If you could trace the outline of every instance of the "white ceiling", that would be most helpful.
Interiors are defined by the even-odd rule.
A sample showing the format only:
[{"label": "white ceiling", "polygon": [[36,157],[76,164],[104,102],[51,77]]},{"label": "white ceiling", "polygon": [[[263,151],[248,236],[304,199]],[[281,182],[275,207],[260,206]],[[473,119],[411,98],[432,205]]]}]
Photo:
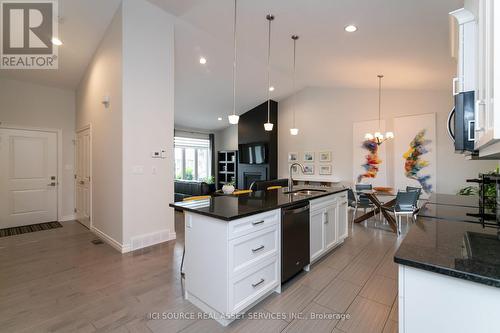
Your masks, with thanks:
[{"label": "white ceiling", "polygon": [[63,41],[64,45],[59,48],[59,70],[0,70],[0,77],[28,81],[35,83],[48,85],[71,89],[75,89],[79,82],[107,28],[120,4],[122,0],[58,0],[60,21],[59,26],[60,39]]},{"label": "white ceiling", "polygon": [[[463,6],[463,0],[272,0],[239,0],[238,5],[238,80],[237,97],[238,111],[243,112],[266,100],[267,13],[273,13],[277,19],[273,22],[272,47],[273,84],[276,88],[272,98],[279,100],[293,93],[291,81],[293,44],[290,38],[292,34],[300,35],[297,47],[297,90],[306,86],[319,86],[365,88],[376,88],[378,83],[376,74],[385,73],[384,85],[385,89],[414,89],[437,90],[450,89],[450,77],[455,65],[450,55],[448,12]],[[176,27],[175,44],[176,48],[176,126],[212,129],[227,126],[226,115],[232,110],[232,20],[233,0],[149,0],[176,15],[180,19]],[[356,24],[360,29],[355,33],[347,34],[343,29],[346,24]],[[199,65],[198,60],[202,54],[208,61],[205,66]],[[217,121],[217,116],[223,116],[224,121]]]},{"label": "white ceiling", "polygon": [[[447,13],[462,6],[464,0],[238,0],[238,57],[237,104],[240,113],[266,100],[267,13],[274,13],[272,55],[272,84],[277,88],[271,98],[279,100],[293,93],[291,78],[292,48],[291,33],[300,35],[297,47],[297,90],[307,86],[373,88],[377,86],[377,73],[385,73],[384,87],[388,89],[417,89],[436,90],[449,89],[454,63],[450,57]],[[177,16],[175,31],[175,126],[213,130],[227,126],[226,115],[232,111],[232,20],[233,0],[148,0]],[[60,48],[60,70],[0,71],[0,76],[74,89],[79,82],[97,46],[121,1],[117,0],[59,0],[63,21],[59,28],[64,45]],[[352,34],[345,33],[342,27],[352,23],[358,25],[359,30]],[[209,61],[203,66],[198,63],[201,54]],[[224,121],[217,121],[218,116],[223,117]]]}]

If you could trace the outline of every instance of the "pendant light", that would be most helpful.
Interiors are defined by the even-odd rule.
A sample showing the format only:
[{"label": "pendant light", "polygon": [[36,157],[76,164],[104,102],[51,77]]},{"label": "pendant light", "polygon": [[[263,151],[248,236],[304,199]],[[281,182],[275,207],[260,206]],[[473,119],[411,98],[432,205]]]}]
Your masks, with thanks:
[{"label": "pendant light", "polygon": [[296,35],[292,35],[291,37],[293,41],[293,90],[294,92],[292,104],[293,104],[293,119],[292,128],[290,128],[290,134],[294,136],[298,135],[299,131],[295,124],[296,124],[296,103],[295,99],[296,91],[295,93],[296,85],[296,42],[299,38],[300,37]]},{"label": "pendant light", "polygon": [[266,17],[269,23],[268,24],[268,55],[267,72],[268,86],[267,84],[268,102],[268,106],[267,123],[264,124],[265,131],[272,131],[274,125],[270,121],[270,109],[271,87],[270,70],[271,70],[270,66],[271,44],[271,23],[274,19],[274,16],[272,14],[268,14]]},{"label": "pendant light", "polygon": [[237,125],[239,121],[239,117],[236,113],[236,80],[237,58],[237,46],[236,42],[237,16],[237,0],[234,0],[234,13],[233,36],[234,51],[233,60],[233,112],[232,114],[228,116],[229,123],[233,125]]},{"label": "pendant light", "polygon": [[394,136],[393,132],[386,132],[385,136],[381,133],[380,129],[381,117],[381,93],[382,79],[385,77],[382,75],[377,75],[377,76],[379,80],[379,94],[378,115],[378,131],[373,134],[369,133],[366,133],[364,138],[367,140],[375,140],[375,142],[379,145],[380,145],[384,142],[389,139],[393,139],[395,137]]}]

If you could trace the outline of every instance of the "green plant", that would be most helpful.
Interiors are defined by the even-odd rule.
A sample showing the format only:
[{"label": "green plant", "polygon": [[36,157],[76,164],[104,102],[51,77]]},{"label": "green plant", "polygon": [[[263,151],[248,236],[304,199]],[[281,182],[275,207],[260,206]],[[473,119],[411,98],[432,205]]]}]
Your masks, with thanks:
[{"label": "green plant", "polygon": [[471,196],[478,195],[479,191],[479,188],[475,186],[468,186],[461,189],[457,192],[457,195],[467,196]]},{"label": "green plant", "polygon": [[213,176],[209,176],[205,178],[204,177],[203,181],[208,184],[214,184],[215,182],[215,178]]},{"label": "green plant", "polygon": [[193,175],[193,169],[191,168],[186,168],[185,171],[185,175],[184,179],[187,180],[193,180],[194,176]]}]

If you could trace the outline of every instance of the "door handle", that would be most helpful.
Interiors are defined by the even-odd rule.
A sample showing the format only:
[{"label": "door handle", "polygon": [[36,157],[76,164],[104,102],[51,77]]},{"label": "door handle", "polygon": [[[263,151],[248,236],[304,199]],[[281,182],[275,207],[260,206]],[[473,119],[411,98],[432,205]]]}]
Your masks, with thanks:
[{"label": "door handle", "polygon": [[55,187],[56,185],[56,183],[54,182],[52,182],[48,184],[46,185],[49,186]]},{"label": "door handle", "polygon": [[266,246],[262,245],[258,247],[253,249],[252,250],[253,253],[257,252],[265,248],[265,247]]},{"label": "door handle", "polygon": [[453,92],[453,96],[457,95],[460,93],[458,92],[457,91],[457,85],[459,81],[459,78],[458,77],[454,77],[452,82],[453,88],[452,86]]},{"label": "door handle", "polygon": [[255,283],[252,284],[252,287],[255,288],[263,283],[264,283],[265,279],[261,278],[261,280],[259,282]]}]

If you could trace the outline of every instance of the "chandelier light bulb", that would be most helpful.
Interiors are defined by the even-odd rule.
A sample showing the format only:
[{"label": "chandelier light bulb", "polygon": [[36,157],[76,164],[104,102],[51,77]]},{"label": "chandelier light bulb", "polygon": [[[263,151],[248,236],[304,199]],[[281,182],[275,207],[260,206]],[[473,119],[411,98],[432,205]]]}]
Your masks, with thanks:
[{"label": "chandelier light bulb", "polygon": [[366,133],[364,138],[367,140],[373,140],[374,138],[374,136],[370,133]]},{"label": "chandelier light bulb", "polygon": [[386,134],[386,138],[389,139],[393,139],[394,137],[394,133],[392,132],[387,132]]}]

